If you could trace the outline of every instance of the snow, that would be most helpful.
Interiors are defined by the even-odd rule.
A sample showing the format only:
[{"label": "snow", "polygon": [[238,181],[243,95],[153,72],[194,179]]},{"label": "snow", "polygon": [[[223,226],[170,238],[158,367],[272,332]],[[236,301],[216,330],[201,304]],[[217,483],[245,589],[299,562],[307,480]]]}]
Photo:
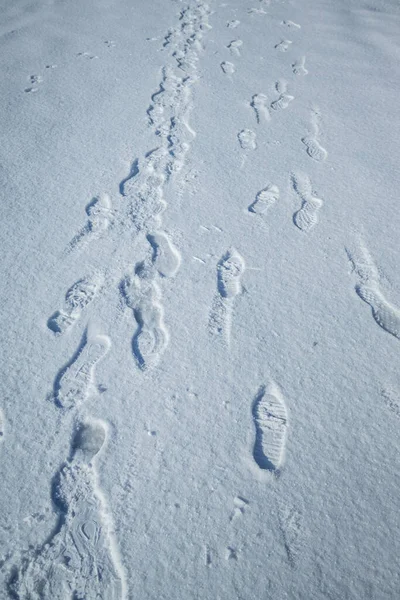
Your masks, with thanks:
[{"label": "snow", "polygon": [[65,600],[188,599],[280,599],[391,600],[400,595],[398,522],[400,381],[396,361],[400,347],[400,275],[398,267],[400,123],[398,115],[400,10],[396,0],[212,0],[21,1],[2,4],[0,34],[2,81],[0,121],[3,141],[0,150],[2,244],[0,422],[0,598]]}]

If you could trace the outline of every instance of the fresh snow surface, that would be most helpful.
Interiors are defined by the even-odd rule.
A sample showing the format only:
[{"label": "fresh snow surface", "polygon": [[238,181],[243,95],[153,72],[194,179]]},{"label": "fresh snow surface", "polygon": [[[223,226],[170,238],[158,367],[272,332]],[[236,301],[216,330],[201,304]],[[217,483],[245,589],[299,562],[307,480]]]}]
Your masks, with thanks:
[{"label": "fresh snow surface", "polygon": [[0,553],[0,598],[18,600],[394,600],[400,598],[399,562],[400,292],[399,245],[400,203],[400,5],[396,0],[35,0],[2,0],[0,25],[1,101],[0,120],[1,234]]}]

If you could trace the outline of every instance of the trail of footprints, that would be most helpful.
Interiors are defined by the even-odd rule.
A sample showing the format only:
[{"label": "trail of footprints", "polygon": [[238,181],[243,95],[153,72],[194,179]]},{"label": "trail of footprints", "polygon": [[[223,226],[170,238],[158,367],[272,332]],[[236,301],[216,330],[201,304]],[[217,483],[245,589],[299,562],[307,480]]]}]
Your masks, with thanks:
[{"label": "trail of footprints", "polygon": [[[134,162],[130,174],[120,185],[126,208],[116,212],[107,193],[94,198],[86,208],[87,222],[71,241],[66,254],[85,248],[115,226],[121,232],[129,228],[134,235],[142,234],[148,245],[146,257],[136,263],[131,273],[120,282],[120,297],[132,313],[136,326],[132,339],[132,352],[139,369],[145,370],[158,364],[168,344],[169,337],[162,304],[162,284],[178,274],[182,257],[162,226],[162,216],[167,207],[163,192],[170,179],[183,170],[195,133],[188,122],[192,108],[192,88],[199,78],[197,63],[203,48],[203,38],[210,26],[207,19],[211,11],[206,4],[200,2],[181,11],[178,27],[170,30],[164,39],[163,49],[170,48],[176,67],[163,67],[159,88],[153,95],[147,111],[149,125],[159,145]],[[126,576],[119,555],[109,509],[99,486],[97,465],[98,457],[106,444],[107,426],[103,421],[77,417],[87,398],[104,390],[95,385],[95,368],[112,347],[108,336],[85,333],[81,345],[69,364],[59,371],[54,383],[52,398],[61,411],[74,411],[76,424],[71,443],[71,454],[53,481],[53,500],[58,516],[58,522],[52,534],[42,545],[26,554],[9,581],[9,591],[19,598],[53,598],[118,599],[127,597]],[[260,386],[252,405],[254,432],[253,458],[259,469],[279,477],[284,463],[288,423],[286,405],[278,386]],[[230,344],[235,301],[241,293],[245,261],[236,249],[230,247],[217,264],[216,290],[209,318],[209,332]],[[103,273],[96,273],[76,281],[66,293],[63,307],[49,318],[48,327],[56,335],[64,334],[82,315],[105,285]],[[400,312],[386,301],[375,281],[359,281],[356,290],[361,299],[371,306],[374,319],[385,330],[400,339]],[[292,219],[298,228],[307,232],[317,223],[322,201],[314,194],[309,176],[296,172],[291,175],[292,186],[302,204]],[[285,507],[280,511],[279,524],[288,561],[294,567],[300,547],[302,519],[300,510]],[[259,126],[271,121],[271,115],[287,108],[295,98],[287,92],[287,83],[282,79],[274,86],[278,97],[270,102],[264,93],[254,94],[250,103]],[[318,162],[324,161],[328,154],[319,141],[321,117],[319,109],[312,109],[310,132],[301,140],[309,157]],[[279,188],[271,183],[258,192],[247,210],[263,216],[279,199]],[[246,152],[257,149],[257,133],[245,127],[237,135],[240,148]],[[229,521],[233,522],[244,514],[250,501],[237,495]],[[243,41],[237,37],[226,48],[233,57],[241,58]],[[303,76],[307,73],[304,56],[290,64],[294,75]],[[237,66],[226,59],[220,65],[224,75],[234,75]],[[286,53],[292,48],[292,41],[283,39],[274,46],[278,52]],[[237,561],[239,550],[231,545],[226,548],[226,560]],[[282,25],[294,32],[301,27],[292,21],[283,21]],[[236,29],[241,23],[237,19],[227,22],[228,29]],[[4,418],[0,410],[0,442],[4,429]],[[211,552],[206,548],[205,565],[211,565]],[[249,9],[252,14],[266,14],[264,9]],[[40,78],[31,79],[32,86],[40,83]],[[79,53],[88,58],[95,58],[87,53]]]},{"label": "trail of footprints", "polygon": [[[31,94],[39,91],[41,85],[44,81],[44,76],[37,74],[33,74],[28,77],[29,86],[24,89],[25,93]],[[98,56],[87,51],[77,52],[76,55],[78,57],[82,57],[89,60],[98,59]],[[111,40],[105,40],[104,43],[108,48],[114,48],[117,44]],[[43,67],[47,70],[57,68],[57,64],[48,64]]]},{"label": "trail of footprints", "polygon": [[[114,208],[109,194],[100,194],[86,206],[86,222],[70,242],[65,252],[66,256],[86,249],[114,228],[117,239],[127,231],[133,236],[142,235],[145,243],[145,259],[137,261],[132,274],[125,277],[120,284],[120,295],[132,313],[137,326],[132,339],[132,353],[138,366],[142,371],[158,363],[167,345],[169,336],[165,323],[161,289],[164,282],[175,277],[180,268],[181,256],[170,237],[162,228],[162,216],[167,207],[163,191],[168,182],[185,168],[187,155],[196,133],[190,126],[189,119],[192,108],[192,87],[198,80],[198,61],[203,48],[203,37],[211,27],[207,22],[210,11],[206,3],[200,2],[182,9],[179,18],[179,26],[169,32],[163,46],[169,48],[176,67],[163,66],[159,88],[153,95],[146,115],[158,144],[141,159],[134,161],[128,177],[120,184],[121,202]],[[111,516],[98,482],[97,458],[106,445],[107,427],[103,421],[83,417],[81,412],[89,399],[107,390],[96,383],[95,370],[111,349],[109,337],[87,329],[75,354],[57,374],[49,397],[60,411],[61,423],[70,423],[64,417],[69,413],[76,424],[72,439],[70,456],[54,478],[52,496],[58,520],[49,538],[40,545],[24,554],[8,580],[8,590],[15,598],[62,600],[69,598],[76,600],[124,600],[127,596],[126,576],[119,555]],[[65,334],[80,319],[108,284],[103,273],[95,272],[76,281],[66,292],[63,304],[47,321],[49,331],[58,336]],[[0,412],[0,434],[2,438],[4,418]],[[34,77],[30,83],[39,84],[41,79]],[[80,53],[81,57],[92,58],[88,53]],[[106,42],[108,47],[114,46],[114,42]]]}]

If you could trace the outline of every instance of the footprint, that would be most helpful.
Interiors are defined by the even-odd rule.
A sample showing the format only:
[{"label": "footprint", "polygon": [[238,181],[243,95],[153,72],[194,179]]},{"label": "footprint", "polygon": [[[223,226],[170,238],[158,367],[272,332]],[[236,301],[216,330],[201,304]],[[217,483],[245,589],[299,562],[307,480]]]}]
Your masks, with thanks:
[{"label": "footprint", "polygon": [[263,15],[268,13],[262,8],[258,8],[254,7],[247,10],[248,14],[259,14],[259,15],[263,14]]},{"label": "footprint", "polygon": [[235,55],[239,57],[241,56],[240,48],[241,48],[243,44],[243,40],[238,39],[236,40],[231,41],[227,47],[230,51],[232,55]]},{"label": "footprint", "polygon": [[51,316],[47,323],[48,328],[57,335],[61,335],[71,327],[75,321],[79,319],[83,310],[90,304],[101,289],[104,279],[101,273],[95,273],[94,275],[83,278],[75,283],[67,292],[65,298],[65,310],[59,310]]},{"label": "footprint", "polygon": [[230,517],[229,516],[229,521],[232,522],[244,514],[245,510],[245,508],[249,505],[249,501],[246,499],[240,496],[236,496],[234,499],[233,503],[234,505],[234,509]]},{"label": "footprint", "polygon": [[252,410],[256,434],[253,455],[256,462],[260,468],[272,472],[276,475],[280,475],[280,470],[283,464],[288,422],[286,406],[282,397],[276,388],[272,389],[273,393],[266,393],[266,387],[262,385],[254,401]]},{"label": "footprint", "polygon": [[85,211],[88,217],[88,220],[84,227],[74,237],[68,245],[67,249],[67,253],[70,253],[80,247],[84,247],[90,242],[98,239],[106,232],[113,221],[114,216],[114,212],[112,208],[111,200],[108,194],[104,193],[92,199],[86,207]]},{"label": "footprint", "polygon": [[107,47],[111,48],[116,46],[116,43],[114,41],[110,40],[106,40],[104,43],[108,46]]},{"label": "footprint", "polygon": [[299,195],[302,200],[307,200],[314,195],[313,193],[311,181],[308,175],[300,172],[292,172],[290,177],[291,179],[292,186],[295,192]]},{"label": "footprint", "polygon": [[171,157],[167,149],[163,147],[159,147],[147,155],[139,169],[135,160],[135,162],[130,175],[122,183],[120,187],[123,195],[129,199],[129,205],[128,212],[130,221],[138,234],[143,229],[152,229],[160,227],[162,215],[167,208],[167,204],[164,199],[164,188],[167,178],[167,169],[169,161]]},{"label": "footprint", "polygon": [[54,478],[52,488],[52,498],[58,518],[54,531],[42,545],[25,553],[20,566],[15,568],[8,583],[8,590],[13,597],[49,600],[67,598],[102,598],[125,599],[127,595],[126,575],[119,554],[111,516],[98,482],[96,458],[106,441],[106,425],[101,421],[92,421],[79,424],[71,446],[71,456]]},{"label": "footprint", "polygon": [[305,56],[302,56],[301,58],[296,61],[292,64],[292,68],[293,72],[295,75],[304,76],[308,74],[308,70],[305,67]]},{"label": "footprint", "polygon": [[307,153],[310,157],[318,162],[324,161],[327,157],[327,152],[321,145],[316,138],[311,136],[307,136],[301,139],[302,143],[306,146]]},{"label": "footprint", "polygon": [[76,55],[79,56],[81,56],[90,60],[97,59],[98,59],[98,56],[92,54],[88,52],[80,52]]},{"label": "footprint", "polygon": [[258,125],[261,121],[261,116],[266,121],[270,121],[270,114],[267,105],[268,99],[266,95],[262,94],[256,94],[252,96],[252,100],[250,104],[252,108],[253,108],[255,112],[256,118]]},{"label": "footprint", "polygon": [[214,297],[209,319],[209,330],[212,335],[223,335],[227,342],[230,343],[232,315],[235,297],[241,293],[242,289],[241,279],[245,270],[245,263],[243,258],[233,247],[222,257],[217,266],[217,288],[218,292]]},{"label": "footprint", "polygon": [[291,29],[300,29],[301,27],[300,25],[290,20],[285,20],[281,22],[281,25],[285,26]]},{"label": "footprint", "polygon": [[291,567],[295,569],[301,549],[302,542],[303,524],[302,514],[296,507],[292,507],[288,505],[279,506],[279,525],[288,561]]},{"label": "footprint", "polygon": [[356,292],[363,301],[370,305],[374,319],[380,327],[398,339],[400,339],[400,310],[388,302],[383,295],[377,285],[370,284],[370,285],[361,284],[356,286]]},{"label": "footprint", "polygon": [[43,81],[43,77],[39,75],[31,75],[29,78],[29,80],[32,85],[42,83]]},{"label": "footprint", "polygon": [[227,23],[227,27],[230,28],[234,29],[235,28],[240,24],[240,21],[238,20],[232,20]]},{"label": "footprint", "polygon": [[217,272],[218,290],[222,298],[232,298],[241,293],[242,289],[241,281],[245,268],[245,263],[243,258],[233,247],[222,257],[217,266]]},{"label": "footprint", "polygon": [[239,132],[238,137],[239,142],[242,149],[245,150],[255,150],[257,146],[256,141],[256,136],[255,132],[249,129],[243,129],[243,130]]},{"label": "footprint", "polygon": [[226,74],[231,74],[235,73],[236,69],[234,64],[228,61],[225,61],[220,64],[222,71]]},{"label": "footprint", "polygon": [[371,283],[376,284],[379,280],[379,272],[369,252],[362,242],[360,242],[359,247],[355,252],[351,251],[347,248],[346,249],[347,255],[352,267],[352,272],[356,273],[360,283]]},{"label": "footprint", "polygon": [[146,236],[153,249],[153,263],[161,276],[168,278],[175,276],[180,268],[181,260],[181,256],[177,249],[176,249],[167,235],[163,232],[157,232]]},{"label": "footprint", "polygon": [[27,88],[26,87],[24,91],[27,93],[33,93],[39,90],[38,89],[38,88],[34,86],[43,82],[43,78],[42,76],[33,74],[34,75],[30,75],[28,79],[31,85],[31,86]]},{"label": "footprint", "polygon": [[88,423],[80,423],[75,432],[71,445],[71,460],[77,460],[84,463],[89,464],[100,451],[104,444],[106,439],[106,430],[102,422],[90,422]]},{"label": "footprint", "polygon": [[281,52],[286,52],[289,48],[292,43],[292,41],[288,40],[283,40],[274,46],[274,48]]},{"label": "footprint", "polygon": [[204,547],[204,563],[206,567],[211,567],[212,565],[212,554],[210,546],[206,545]]},{"label": "footprint", "polygon": [[311,131],[309,135],[304,137],[301,141],[306,147],[307,152],[309,156],[318,162],[324,161],[327,157],[328,153],[321,145],[318,140],[320,132],[321,115],[319,109],[316,107],[314,107],[311,112]]},{"label": "footprint", "polygon": [[133,312],[138,327],[133,337],[132,344],[133,355],[140,369],[144,370],[153,367],[158,363],[168,344],[169,340],[168,332],[164,323],[164,311],[160,301],[160,291],[146,269],[142,269],[142,265],[138,265],[133,279],[128,277],[121,283],[121,292],[126,304]]},{"label": "footprint", "polygon": [[286,94],[281,94],[279,98],[271,103],[271,108],[276,111],[286,109],[294,98],[293,96]]},{"label": "footprint", "polygon": [[258,214],[264,214],[268,209],[274,205],[279,198],[279,189],[275,184],[270,184],[258,193],[254,202],[249,206],[248,211]]},{"label": "footprint", "polygon": [[299,211],[295,212],[293,219],[296,226],[301,230],[306,232],[313,228],[317,224],[319,220],[318,213],[323,204],[322,200],[315,198],[311,198],[308,200],[303,202],[302,206]]},{"label": "footprint", "polygon": [[60,371],[55,380],[53,388],[53,398],[57,406],[66,409],[78,408],[89,397],[91,393],[97,391],[95,386],[94,377],[95,368],[97,364],[108,352],[111,346],[111,343],[108,337],[103,335],[96,335],[90,336],[85,332],[82,342],[77,352],[67,366]]},{"label": "footprint", "polygon": [[238,553],[239,551],[235,548],[231,546],[226,547],[225,558],[227,560],[232,560],[237,561],[238,559]]},{"label": "footprint", "polygon": [[293,188],[302,200],[302,207],[294,214],[293,219],[295,225],[301,230],[307,232],[317,224],[319,220],[319,211],[323,204],[322,200],[313,195],[311,181],[307,175],[299,173],[291,173],[291,179]]}]

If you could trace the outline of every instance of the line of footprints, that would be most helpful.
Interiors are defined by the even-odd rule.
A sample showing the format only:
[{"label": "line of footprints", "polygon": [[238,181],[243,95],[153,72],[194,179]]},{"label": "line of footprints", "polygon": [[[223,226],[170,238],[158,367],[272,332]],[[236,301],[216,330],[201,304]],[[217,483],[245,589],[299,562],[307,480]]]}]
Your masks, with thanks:
[{"label": "line of footprints", "polygon": [[[293,215],[293,222],[301,230],[307,232],[318,223],[320,210],[323,204],[322,200],[313,193],[311,181],[307,175],[302,173],[291,173],[291,179],[293,188],[301,202],[300,209]],[[275,83],[276,99],[269,100],[265,93],[254,94],[249,104],[254,112],[257,124],[260,125],[271,122],[272,114],[286,109],[295,98],[288,91],[288,83],[282,79]],[[327,152],[320,143],[321,115],[318,108],[314,107],[311,112],[310,129],[301,140],[309,157],[318,162],[323,162],[327,157]],[[255,199],[249,206],[249,212],[264,215],[276,202],[279,198],[279,188],[270,182],[265,188],[257,193]],[[257,149],[257,135],[255,131],[247,128],[240,131],[237,136],[240,148],[246,153]],[[302,56],[291,64],[294,75],[303,76],[308,74],[305,64],[306,57]],[[231,54],[240,58],[243,41],[239,39],[231,40],[227,47]],[[292,40],[283,39],[274,46],[275,50],[285,53],[292,48]],[[233,75],[236,71],[236,65],[229,61],[223,61],[220,66],[224,74]],[[282,26],[292,31],[297,31],[301,29],[300,25],[290,20],[281,21]],[[240,25],[240,21],[234,20],[227,23],[228,28],[236,28]],[[264,9],[250,9],[249,14],[266,14]]]}]

